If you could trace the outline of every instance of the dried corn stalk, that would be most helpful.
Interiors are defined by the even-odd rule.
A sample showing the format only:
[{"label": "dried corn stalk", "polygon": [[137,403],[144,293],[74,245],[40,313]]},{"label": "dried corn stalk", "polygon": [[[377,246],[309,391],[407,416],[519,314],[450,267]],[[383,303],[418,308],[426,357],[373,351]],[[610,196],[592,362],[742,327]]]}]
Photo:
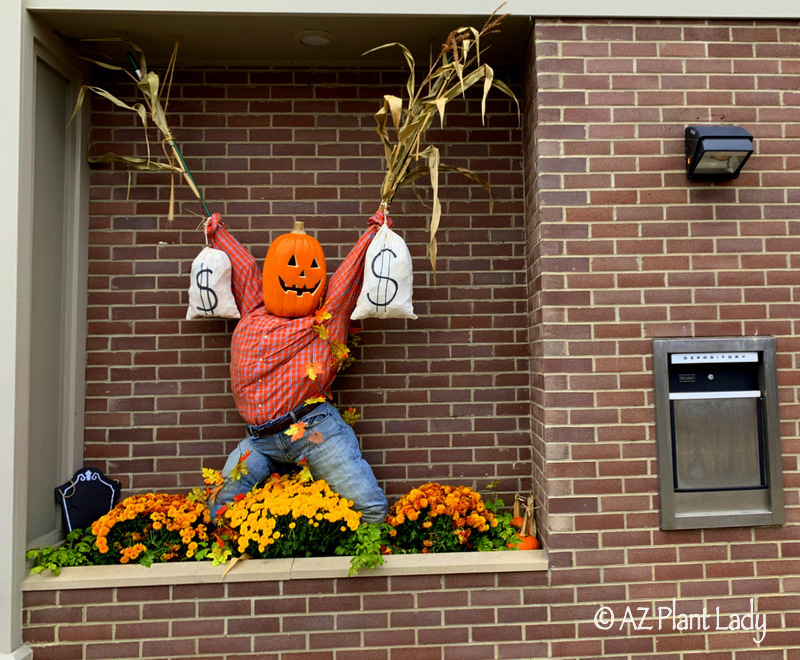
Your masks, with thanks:
[{"label": "dried corn stalk", "polygon": [[[535,502],[532,490],[526,497],[521,494],[516,494],[513,505],[513,513],[514,517],[522,517],[523,519],[520,531],[521,536],[537,536],[537,528],[534,515],[535,509]],[[524,507],[524,512],[521,511]]]},{"label": "dried corn stalk", "polygon": [[[443,170],[458,172],[481,184],[489,192],[491,212],[491,191],[489,183],[470,170],[446,165],[440,162],[439,149],[432,144],[421,150],[422,137],[438,115],[444,125],[446,105],[476,83],[483,82],[481,114],[485,121],[486,100],[491,87],[500,90],[515,101],[519,118],[519,103],[511,89],[503,82],[495,78],[492,68],[486,63],[481,64],[481,37],[497,32],[503,17],[494,13],[480,31],[472,27],[461,27],[449,34],[438,56],[432,63],[426,76],[417,87],[415,80],[415,61],[409,50],[402,44],[395,42],[382,45],[368,52],[396,46],[401,49],[410,71],[406,86],[408,101],[392,95],[384,95],[382,106],[375,115],[377,130],[385,150],[386,172],[381,188],[381,205],[387,209],[400,186],[412,182],[426,174],[430,174],[432,190],[432,210],[428,251],[435,280],[437,248],[436,235],[441,217],[441,205],[438,192],[438,174]],[[390,116],[395,129],[394,136],[389,133],[388,122]],[[427,164],[412,166],[421,157]]]},{"label": "dried corn stalk", "polygon": [[[166,118],[166,112],[176,60],[178,44],[176,44],[166,71],[163,84],[155,72],[148,70],[144,52],[134,43],[125,39],[112,37],[104,39],[86,39],[81,42],[121,42],[138,54],[138,63],[134,55],[128,53],[133,69],[123,67],[111,62],[84,57],[84,59],[104,68],[123,72],[135,82],[137,91],[142,95],[143,101],[130,105],[104,89],[95,86],[85,85],[81,87],[70,122],[82,106],[87,93],[91,92],[108,100],[118,106],[136,113],[143,126],[147,148],[147,158],[127,156],[109,152],[97,157],[88,157],[90,163],[122,163],[131,169],[143,171],[169,171],[173,177],[174,173],[182,173],[189,186],[203,207],[206,217],[211,215],[174,139]],[[162,134],[162,147],[166,162],[156,161],[151,158],[149,141],[147,137],[148,121],[152,122]],[[175,202],[173,178],[171,182],[168,219],[173,220]]]}]

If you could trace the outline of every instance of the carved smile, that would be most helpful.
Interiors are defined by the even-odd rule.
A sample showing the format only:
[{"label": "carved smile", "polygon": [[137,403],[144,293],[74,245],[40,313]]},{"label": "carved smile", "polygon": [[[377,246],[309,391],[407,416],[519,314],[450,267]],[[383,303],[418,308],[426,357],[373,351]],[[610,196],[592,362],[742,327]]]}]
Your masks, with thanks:
[{"label": "carved smile", "polygon": [[292,292],[296,293],[298,297],[300,297],[305,294],[313,294],[319,287],[320,281],[311,287],[297,286],[291,286],[286,284],[282,277],[278,276],[279,282],[281,287],[284,292],[288,293]]}]

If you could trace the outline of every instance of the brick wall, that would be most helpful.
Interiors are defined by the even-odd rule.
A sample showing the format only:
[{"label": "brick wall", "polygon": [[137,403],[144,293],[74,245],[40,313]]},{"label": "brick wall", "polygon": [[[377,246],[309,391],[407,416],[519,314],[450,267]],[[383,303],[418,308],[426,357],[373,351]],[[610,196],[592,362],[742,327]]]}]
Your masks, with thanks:
[{"label": "brick wall", "polygon": [[[443,147],[442,161],[478,172],[491,183],[495,211],[490,215],[487,192],[458,175],[442,176],[443,216],[436,285],[426,256],[428,211],[409,189],[401,192],[389,211],[414,256],[416,322],[365,320],[356,364],[333,384],[339,404],[356,407],[363,416],[355,428],[368,459],[390,498],[432,479],[481,486],[500,479],[502,493],[530,488],[530,456],[522,182],[519,124],[513,104],[501,94],[493,95],[485,125],[480,120],[480,93],[476,90],[468,102],[454,101],[448,109],[447,128],[428,131],[429,142]],[[85,460],[135,490],[189,488],[199,484],[201,467],[217,468],[245,432],[229,391],[229,344],[234,322],[185,319],[190,263],[203,245],[198,205],[187,186],[178,186],[179,212],[171,224],[166,221],[171,178],[164,174],[138,174],[128,188],[128,172],[103,168],[92,173]],[[172,128],[208,202],[261,263],[272,238],[289,231],[297,218],[324,244],[330,273],[357,239],[378,205],[383,153],[372,116],[384,94],[399,94],[406,80],[399,73],[269,70],[178,70],[168,111]],[[93,149],[146,155],[147,146],[130,113],[120,112],[105,100],[94,100]],[[104,81],[120,95],[131,95],[113,79]],[[424,182],[419,193],[431,197]]]},{"label": "brick wall", "polygon": [[27,633],[29,643],[36,643],[35,660],[74,660],[84,658],[214,658],[277,660],[281,658],[317,660],[389,660],[441,658],[448,660],[543,657],[547,654],[546,609],[537,596],[547,577],[511,573],[498,575],[426,576],[196,585],[28,593],[26,599],[30,621]]},{"label": "brick wall", "polygon": [[[528,122],[527,162],[533,364],[532,382],[534,449],[543,466],[540,479],[546,493],[540,513],[553,568],[549,613],[559,640],[550,647],[553,657],[625,656],[696,657],[796,657],[800,645],[798,537],[800,533],[797,406],[797,316],[800,178],[799,137],[800,33],[796,23],[740,22],[539,20],[536,27],[527,87],[535,102],[535,131]],[[744,336],[777,335],[786,514],[786,527],[660,532],[650,344],[654,337]],[[737,181],[714,186],[685,179],[684,126],[695,123],[740,124],[755,136],[755,152]],[[675,597],[684,613],[748,611],[750,597],[768,618],[769,631],[759,652],[750,635],[712,630],[687,635],[678,630],[634,632],[630,625],[619,625],[626,608],[662,606]],[[591,620],[603,603],[615,611],[618,625],[605,634]]]},{"label": "brick wall", "polygon": [[[800,554],[797,378],[798,248],[800,31],[794,22],[602,21],[541,19],[536,23],[525,82],[526,114],[524,136],[515,131],[513,113],[495,106],[485,129],[473,115],[450,115],[448,156],[490,176],[500,203],[497,215],[487,216],[481,191],[450,178],[447,186],[446,227],[454,242],[443,249],[440,282],[433,288],[423,254],[424,212],[408,193],[394,213],[416,257],[420,322],[369,324],[360,362],[337,386],[342,397],[363,407],[366,419],[356,429],[390,493],[429,476],[456,480],[502,478],[508,489],[533,476],[540,502],[540,525],[551,560],[551,573],[522,575],[333,580],[143,592],[128,589],[27,595],[29,640],[44,646],[62,638],[69,654],[85,643],[95,658],[114,653],[118,625],[136,653],[173,630],[173,643],[212,657],[273,657],[279,645],[307,643],[296,658],[655,658],[733,660],[800,658]],[[186,486],[239,437],[241,429],[226,391],[228,324],[182,322],[188,265],[198,246],[193,220],[180,219],[169,229],[160,220],[168,190],[164,181],[134,188],[125,202],[125,173],[95,173],[87,457],[138,488]],[[374,205],[380,166],[369,116],[383,90],[381,74],[356,72],[326,80],[298,72],[282,74],[187,72],[180,104],[181,136],[214,200],[239,235],[261,248],[296,215],[326,221],[326,245],[349,246]],[[665,532],[659,529],[650,355],[652,337],[757,334],[778,336],[786,526]],[[692,122],[741,124],[755,136],[756,152],[737,181],[715,186],[687,182],[683,167],[683,128]],[[674,605],[678,615],[720,611],[723,624],[753,606],[767,618],[767,634],[759,647],[749,631],[681,629],[673,616],[658,629],[657,608]],[[115,113],[97,112],[96,141],[117,131],[133,145],[141,135]],[[592,621],[600,606],[611,607],[617,623],[604,633]],[[231,633],[249,641],[251,651],[223,645]],[[142,621],[158,621],[158,635],[145,635]],[[219,95],[201,102],[204,79]],[[224,620],[217,608],[242,607]],[[257,129],[236,124],[256,120],[267,123]],[[210,622],[199,633],[194,619]],[[152,404],[149,410],[118,409]]]}]

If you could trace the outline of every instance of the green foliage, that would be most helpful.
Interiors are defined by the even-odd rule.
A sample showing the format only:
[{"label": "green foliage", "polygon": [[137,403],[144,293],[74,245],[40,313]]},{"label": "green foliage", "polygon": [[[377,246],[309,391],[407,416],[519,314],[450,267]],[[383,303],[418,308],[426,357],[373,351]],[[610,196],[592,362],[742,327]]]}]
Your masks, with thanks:
[{"label": "green foliage", "polygon": [[28,550],[25,558],[34,562],[29,574],[38,574],[46,570],[50,571],[55,575],[59,575],[62,567],[86,566],[100,563],[104,563],[95,545],[95,537],[90,530],[76,529],[68,534],[64,543],[58,546],[39,547]]},{"label": "green foliage", "polygon": [[480,494],[468,487],[445,485],[432,482],[413,489],[391,506],[385,522],[392,526],[390,547],[393,553],[429,553],[500,550],[516,535],[516,529],[511,526],[512,513],[501,511],[503,504],[501,499],[483,500]]},{"label": "green foliage", "polygon": [[391,527],[385,523],[363,523],[335,549],[335,555],[352,555],[349,575],[354,576],[363,568],[374,568],[384,563],[383,556],[383,550],[387,546]]},{"label": "green foliage", "polygon": [[418,524],[408,522],[396,528],[397,533],[391,542],[392,551],[399,554],[423,552],[432,553],[455,552],[462,552],[474,549],[472,545],[468,545],[459,541],[459,537],[454,534],[454,526],[452,518],[448,516],[439,516],[430,520],[431,526],[425,529]]},{"label": "green foliage", "polygon": [[506,550],[511,549],[516,550],[516,547],[508,548],[509,543],[518,541],[517,535],[518,531],[511,523],[513,515],[511,511],[504,509],[504,503],[502,499],[498,498],[492,500],[488,499],[484,500],[487,509],[493,513],[498,523],[497,527],[491,529],[489,534],[482,535],[477,538],[474,543],[474,549],[478,551],[485,551]]}]

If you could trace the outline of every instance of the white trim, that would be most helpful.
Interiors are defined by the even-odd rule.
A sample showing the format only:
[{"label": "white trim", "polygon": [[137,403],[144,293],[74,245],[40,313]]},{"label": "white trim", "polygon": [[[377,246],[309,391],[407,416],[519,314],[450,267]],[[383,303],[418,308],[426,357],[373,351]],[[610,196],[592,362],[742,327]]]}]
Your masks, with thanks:
[{"label": "white trim", "polygon": [[22,645],[10,653],[0,653],[0,660],[29,660],[33,658],[33,652],[31,648],[26,645]]},{"label": "white trim", "polygon": [[[301,579],[347,578],[350,568],[350,557],[313,557],[238,561],[231,569],[231,564],[213,567],[210,561],[155,564],[148,568],[138,565],[95,566],[63,568],[59,576],[45,573],[27,577],[22,586],[23,591],[38,591],[190,584],[229,582],[271,581]],[[513,551],[394,555],[384,557],[385,565],[370,569],[362,569],[357,577],[526,572],[540,572],[549,570],[549,558],[545,550]]]},{"label": "white trim", "polygon": [[722,352],[700,353],[678,353],[670,355],[670,364],[685,364],[708,363],[758,362],[758,352]]},{"label": "white trim", "polygon": [[[66,150],[64,167],[66,216],[63,241],[64,261],[62,307],[62,364],[57,371],[61,374],[59,411],[60,424],[57,432],[61,437],[61,455],[55,459],[60,465],[59,481],[68,481],[83,464],[83,434],[85,395],[86,312],[88,264],[88,164],[86,160],[86,127],[89,121],[88,108],[78,113],[66,131]],[[49,29],[26,15],[30,29],[30,56],[23,61],[23,88],[36,90],[37,65],[41,62],[66,80],[71,87],[70,100],[64,105],[65,121],[72,109],[70,104],[77,95],[81,80],[81,72],[68,61],[70,56],[63,43],[53,35]],[[27,398],[30,389],[31,321],[32,245],[31,222],[20,224],[18,250],[19,270],[17,326],[18,330],[18,356],[26,361],[24,368],[25,383],[20,379],[18,386],[19,406],[36,405]],[[26,158],[27,171],[21,178],[31,188],[24,191],[30,211],[19,218],[32,218],[35,140],[33,121],[35,114],[35,97],[32,93],[23,99],[23,142],[30,145]],[[24,538],[28,546],[55,545],[64,535],[61,515],[55,515],[53,529],[36,538]],[[26,419],[25,434],[30,433]]]},{"label": "white trim", "polygon": [[30,157],[28,151],[31,120],[26,111],[30,108],[31,90],[27,84],[31,71],[31,45],[28,15],[24,12],[23,0],[3,0],[0,4],[0,23],[3,27],[3,38],[0,42],[0,56],[5,74],[0,81],[0,124],[4,127],[3,158],[0,162],[0,197],[3,201],[3,221],[0,225],[0,243],[4,249],[4,257],[0,262],[0,308],[4,310],[5,323],[0,324],[0,415],[4,422],[0,437],[0,448],[3,458],[0,468],[0,491],[4,505],[0,523],[8,536],[6,557],[0,568],[0,654],[15,653],[22,643],[21,597],[20,584],[24,576],[24,550],[27,514],[27,410],[25,388],[26,354],[20,355],[20,342],[19,307],[24,305],[19,296],[19,256],[20,226],[27,221],[30,211],[29,197],[30,187],[29,173]]},{"label": "white trim", "polygon": [[[85,0],[27,0],[26,6],[30,11],[62,12],[178,13],[221,15],[249,14],[298,15],[354,15],[485,16],[494,6],[478,0],[433,3],[428,0],[407,0],[401,4],[385,2],[381,0],[341,0],[334,4],[327,0],[299,0],[288,5],[275,2],[267,3],[262,0],[228,0],[224,3],[214,0]],[[501,11],[517,15],[552,17],[590,17],[709,18],[729,19],[744,18],[771,18],[775,19],[800,18],[800,7],[798,3],[785,0],[676,0],[664,4],[643,2],[637,0],[566,0],[556,3],[539,0],[508,0]]]},{"label": "white trim", "polygon": [[669,400],[703,400],[757,398],[761,396],[761,392],[758,390],[745,391],[742,390],[738,391],[722,391],[700,392],[674,393],[669,394]]}]

